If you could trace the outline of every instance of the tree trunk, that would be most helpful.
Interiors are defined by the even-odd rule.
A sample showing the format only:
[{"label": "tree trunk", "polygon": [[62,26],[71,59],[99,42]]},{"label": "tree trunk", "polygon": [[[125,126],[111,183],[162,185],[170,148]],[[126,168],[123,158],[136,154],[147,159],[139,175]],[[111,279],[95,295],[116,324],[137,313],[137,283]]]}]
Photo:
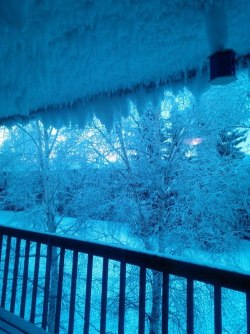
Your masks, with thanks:
[{"label": "tree trunk", "polygon": [[[43,192],[44,204],[46,212],[46,223],[49,233],[56,233],[56,225],[54,205],[54,200],[53,191],[51,187],[50,164],[50,156],[51,148],[49,144],[49,135],[47,129],[43,126],[37,121],[38,141],[38,151],[40,162],[40,167],[42,175],[43,187]],[[52,250],[52,255],[50,273],[50,286],[49,299],[48,322],[48,329],[50,333],[54,332],[55,319],[56,307],[56,301],[58,281],[58,259],[57,248],[53,247]]]},{"label": "tree trunk", "polygon": [[151,313],[149,319],[150,323],[150,327],[149,334],[159,334],[160,332],[160,327],[161,307],[161,301],[162,281],[162,275],[161,273],[156,271],[152,271],[153,278],[152,283],[152,302]]},{"label": "tree trunk", "polygon": [[[150,327],[149,334],[158,334],[161,332],[160,327],[160,323],[162,307],[161,308],[162,302],[162,274],[156,271],[152,271],[152,304],[151,311],[149,319],[150,323]],[[158,247],[157,251],[163,254],[165,250],[164,235],[164,203],[163,196],[159,196],[158,219],[158,232],[155,236],[156,240],[158,243]]]}]

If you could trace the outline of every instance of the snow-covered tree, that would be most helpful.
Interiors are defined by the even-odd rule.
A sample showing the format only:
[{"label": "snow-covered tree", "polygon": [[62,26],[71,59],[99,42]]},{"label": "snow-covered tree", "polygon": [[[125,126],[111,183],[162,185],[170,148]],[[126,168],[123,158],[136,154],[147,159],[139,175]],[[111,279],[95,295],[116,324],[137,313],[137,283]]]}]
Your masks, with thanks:
[{"label": "snow-covered tree", "polygon": [[219,139],[217,143],[217,149],[219,154],[223,157],[228,157],[234,159],[244,158],[244,154],[241,149],[240,144],[245,143],[246,139],[247,130],[242,130],[244,131],[237,129],[227,130],[223,129],[219,134]]},{"label": "snow-covered tree", "polygon": [[[102,207],[103,211],[103,219],[110,219],[110,213],[108,208],[112,208],[112,215],[113,221],[124,223],[128,226],[133,239],[139,240],[139,246],[157,252],[165,252],[166,248],[175,248],[175,239],[171,237],[173,230],[184,222],[176,222],[176,212],[179,201],[179,192],[175,186],[176,180],[183,171],[182,162],[187,160],[186,154],[187,146],[184,141],[189,125],[188,114],[183,111],[176,102],[173,95],[168,95],[171,103],[155,108],[150,105],[140,117],[134,106],[129,117],[115,124],[114,131],[110,133],[96,120],[92,126],[94,140],[89,143],[93,149],[94,162],[101,168],[105,166],[109,171],[108,175],[112,175],[113,180],[109,178],[108,182],[104,182],[108,189],[104,190],[106,205]],[[161,289],[161,278],[158,273],[152,272],[152,305],[149,317],[151,333],[158,333],[159,329]],[[103,186],[98,180],[99,188]],[[98,209],[99,215],[101,210],[99,205]],[[168,245],[167,240],[172,242]]]},{"label": "snow-covered tree", "polygon": [[[239,197],[238,186],[239,178],[237,162],[233,157],[236,151],[241,155],[237,145],[243,141],[244,137],[240,135],[235,140],[230,151],[234,154],[227,157],[227,162],[218,152],[218,139],[222,130],[226,128],[226,124],[237,126],[239,120],[223,118],[224,122],[217,123],[215,118],[216,114],[207,116],[203,106],[196,105],[189,96],[183,94],[177,98],[170,94],[162,107],[154,108],[150,105],[140,117],[134,107],[128,118],[117,123],[113,132],[109,133],[97,120],[92,127],[92,133],[95,140],[90,143],[93,148],[93,162],[100,166],[106,166],[110,171],[107,175],[113,175],[113,179],[108,179],[106,185],[110,192],[114,189],[115,196],[106,197],[106,204],[102,208],[102,219],[110,219],[110,212],[104,210],[112,206],[112,216],[114,221],[126,222],[131,232],[147,249],[170,254],[193,256],[197,248],[213,253],[220,251],[231,249],[236,246],[234,226],[236,221],[235,209],[239,207]],[[152,273],[152,297],[154,301],[149,315],[151,332],[157,334],[159,312],[158,308],[160,297],[160,279],[157,273]],[[217,122],[222,120],[219,113]]]},{"label": "snow-covered tree", "polygon": [[[62,231],[60,216],[69,215],[74,216],[80,227],[79,234],[83,235],[84,229],[92,219],[109,221],[112,227],[115,222],[126,227],[126,234],[130,235],[129,243],[153,251],[176,255],[193,256],[198,249],[214,254],[234,248],[242,225],[249,226],[249,191],[250,187],[247,176],[249,169],[246,158],[237,159],[243,157],[239,145],[245,140],[245,133],[237,130],[243,128],[244,104],[233,104],[231,108],[239,108],[242,113],[228,114],[228,108],[221,110],[219,102],[212,107],[206,103],[206,95],[198,104],[191,95],[186,91],[176,96],[168,92],[160,105],[148,104],[143,113],[139,114],[136,105],[131,105],[131,111],[128,117],[115,123],[113,130],[107,130],[96,118],[84,131],[57,130],[43,126],[39,121],[27,126],[18,126],[2,150],[2,157],[7,157],[5,169],[9,174],[5,196],[5,205],[12,203],[16,209],[31,213],[36,217],[36,227],[42,224],[44,229],[53,232]],[[149,296],[152,302],[148,317],[150,325],[150,332],[155,334],[159,332],[161,288],[161,276],[153,271],[150,278],[152,288]],[[56,283],[57,253],[54,254],[55,271],[52,286]],[[20,160],[18,168],[12,164]],[[51,301],[51,315],[55,306]],[[22,145],[18,146],[21,137]]]},{"label": "snow-covered tree", "polygon": [[[72,226],[59,226],[62,221],[63,216],[68,213],[68,208],[75,194],[74,182],[76,182],[76,177],[72,177],[76,168],[80,167],[85,163],[83,152],[79,149],[75,148],[80,145],[78,138],[79,133],[75,132],[68,132],[64,129],[56,130],[51,127],[47,127],[39,121],[23,126],[19,125],[13,128],[2,152],[2,158],[7,157],[5,168],[7,172],[7,182],[2,207],[23,211],[26,221],[26,227],[28,223],[31,228],[47,231],[53,233],[68,230]],[[53,332],[56,303],[56,295],[58,280],[58,256],[56,248],[52,248],[52,253],[50,295],[49,305],[48,326],[50,332]],[[82,177],[78,172],[77,176]]]}]

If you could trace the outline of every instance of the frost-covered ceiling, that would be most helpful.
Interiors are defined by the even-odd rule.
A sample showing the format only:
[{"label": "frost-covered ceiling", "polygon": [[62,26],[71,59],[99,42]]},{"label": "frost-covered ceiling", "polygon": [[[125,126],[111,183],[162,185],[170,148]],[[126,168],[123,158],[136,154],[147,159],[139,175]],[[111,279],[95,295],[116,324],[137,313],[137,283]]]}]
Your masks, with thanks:
[{"label": "frost-covered ceiling", "polygon": [[180,73],[203,68],[208,63],[208,57],[216,48],[217,41],[220,47],[233,48],[239,56],[250,54],[250,2],[246,0],[213,1],[222,5],[216,13],[210,10],[213,0],[61,0],[0,0],[0,99],[1,103],[0,118],[18,115],[28,115],[39,110],[62,110],[66,108],[72,109],[89,101],[100,100],[104,96],[121,95],[130,90],[136,90],[153,82],[157,85],[180,78]]}]

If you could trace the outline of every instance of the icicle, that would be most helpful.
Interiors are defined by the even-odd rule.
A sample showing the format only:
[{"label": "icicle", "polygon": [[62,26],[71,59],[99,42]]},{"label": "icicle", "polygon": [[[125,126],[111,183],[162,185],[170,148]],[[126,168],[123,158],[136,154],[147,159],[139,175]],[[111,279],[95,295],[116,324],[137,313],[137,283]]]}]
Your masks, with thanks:
[{"label": "icicle", "polygon": [[41,112],[35,114],[35,118],[42,122],[43,125],[47,127],[51,125],[51,121],[49,116],[45,111],[43,112],[39,113]]},{"label": "icicle", "polygon": [[123,97],[119,97],[113,102],[118,104],[117,105],[119,112],[120,115],[125,118],[128,117],[130,110],[130,102],[127,96],[121,96]]},{"label": "icicle", "polygon": [[184,87],[184,86],[183,82],[179,81],[175,81],[171,84],[170,88],[173,94],[174,95],[178,95],[180,91],[182,91]]},{"label": "icicle", "polygon": [[131,99],[133,103],[136,107],[137,110],[140,115],[142,115],[148,106],[149,104],[148,98],[145,93],[145,90],[141,88],[136,92],[131,95]]},{"label": "icicle", "polygon": [[152,91],[151,98],[151,102],[154,110],[157,110],[161,104],[164,99],[164,91],[165,91],[163,87],[161,87],[156,89],[155,89],[153,93]]},{"label": "icicle", "polygon": [[70,121],[72,126],[78,126],[78,128],[83,129],[84,129],[90,118],[89,113],[90,115],[89,110],[91,108],[88,108],[81,103],[82,104],[77,105],[74,109],[72,109],[70,116]]},{"label": "icicle", "polygon": [[204,70],[204,66],[201,65],[200,67],[196,69],[196,74],[192,79],[188,80],[186,86],[191,93],[197,98],[199,98],[205,91],[209,89],[211,85],[210,86],[209,78],[209,74],[207,70]]},{"label": "icicle", "polygon": [[110,100],[108,97],[107,99],[103,99],[93,102],[94,114],[95,112],[96,117],[100,120],[102,124],[104,124],[107,130],[109,131],[112,129],[114,122],[114,115],[115,111],[114,107],[110,101]]}]

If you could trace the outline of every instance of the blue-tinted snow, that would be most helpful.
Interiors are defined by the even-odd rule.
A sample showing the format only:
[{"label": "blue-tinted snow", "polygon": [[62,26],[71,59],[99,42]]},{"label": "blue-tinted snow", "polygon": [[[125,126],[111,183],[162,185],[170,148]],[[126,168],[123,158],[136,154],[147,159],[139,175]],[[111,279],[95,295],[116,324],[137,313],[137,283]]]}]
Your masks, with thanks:
[{"label": "blue-tinted snow", "polygon": [[[75,235],[72,237],[83,239],[89,241],[99,242],[125,248],[128,249],[141,251],[145,247],[141,244],[141,240],[134,236],[126,225],[114,222],[94,220],[87,220],[77,231],[76,219],[71,217],[58,217],[56,221],[61,221],[58,229],[58,233],[65,234],[70,233],[66,236]],[[231,252],[214,253],[203,251],[199,249],[191,249],[185,250],[177,256],[173,256],[167,251],[163,255],[176,260],[186,261],[190,263],[199,264],[215,267],[220,269],[231,270],[238,272],[250,274],[250,241],[246,241],[242,240],[239,245],[237,251],[235,249]],[[32,220],[32,215],[22,212],[0,211],[0,224],[20,228],[29,229],[33,229]],[[154,252],[146,251],[151,254],[155,254]]]}]

